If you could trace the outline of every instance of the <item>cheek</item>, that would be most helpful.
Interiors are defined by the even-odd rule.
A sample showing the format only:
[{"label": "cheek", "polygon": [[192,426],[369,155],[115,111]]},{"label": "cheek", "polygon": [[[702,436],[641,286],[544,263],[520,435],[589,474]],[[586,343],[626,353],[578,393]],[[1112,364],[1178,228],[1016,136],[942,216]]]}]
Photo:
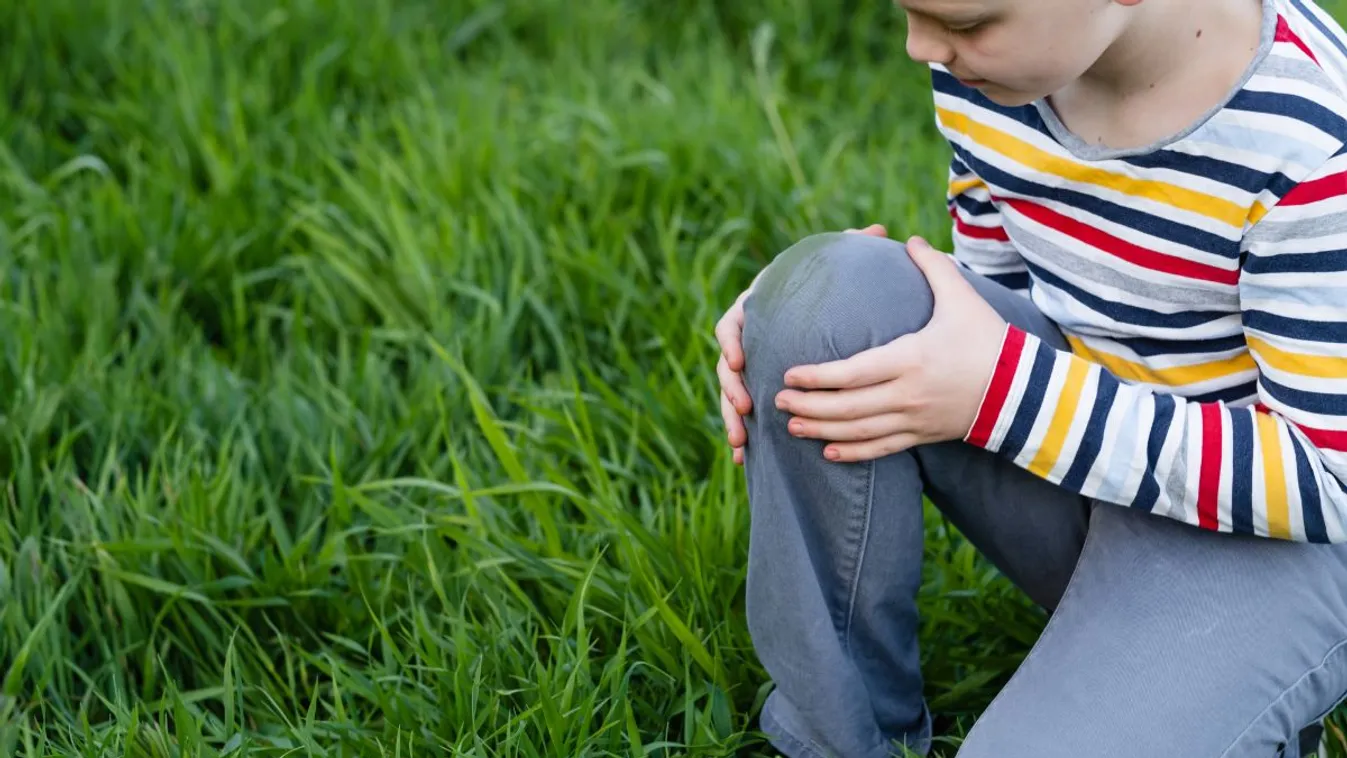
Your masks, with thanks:
[{"label": "cheek", "polygon": [[1056,35],[1038,32],[1030,34],[999,34],[969,41],[959,52],[959,58],[976,73],[1006,86],[1034,89],[1044,86],[1054,86],[1074,75],[1077,67],[1074,52]]}]

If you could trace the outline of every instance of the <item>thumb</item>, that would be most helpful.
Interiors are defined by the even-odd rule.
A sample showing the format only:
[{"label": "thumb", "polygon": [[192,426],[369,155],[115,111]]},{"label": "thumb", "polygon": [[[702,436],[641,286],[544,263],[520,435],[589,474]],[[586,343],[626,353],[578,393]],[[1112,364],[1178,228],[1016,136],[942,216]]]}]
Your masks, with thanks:
[{"label": "thumb", "polygon": [[887,230],[882,224],[871,224],[863,229],[851,228],[844,230],[848,233],[862,234],[862,235],[878,237],[887,237]]},{"label": "thumb", "polygon": [[942,299],[967,293],[971,287],[958,268],[951,256],[935,249],[920,236],[912,236],[906,244],[908,254],[927,280],[938,308]]}]

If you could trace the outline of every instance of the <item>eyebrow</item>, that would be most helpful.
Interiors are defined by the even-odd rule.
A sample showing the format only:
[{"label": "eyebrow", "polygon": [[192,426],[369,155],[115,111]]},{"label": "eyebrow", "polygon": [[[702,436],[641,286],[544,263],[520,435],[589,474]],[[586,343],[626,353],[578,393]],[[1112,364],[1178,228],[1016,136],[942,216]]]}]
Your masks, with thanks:
[{"label": "eyebrow", "polygon": [[966,8],[949,11],[939,12],[935,10],[912,7],[911,0],[895,0],[894,5],[900,9],[945,22],[961,23],[967,23],[979,21],[992,15],[991,10],[984,8]]}]

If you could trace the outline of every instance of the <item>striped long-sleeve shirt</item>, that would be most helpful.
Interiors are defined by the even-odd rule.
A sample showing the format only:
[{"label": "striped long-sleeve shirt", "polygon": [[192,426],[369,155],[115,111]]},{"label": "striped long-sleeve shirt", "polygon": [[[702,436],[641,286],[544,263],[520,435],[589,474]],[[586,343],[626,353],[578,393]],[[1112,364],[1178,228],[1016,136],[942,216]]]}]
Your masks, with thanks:
[{"label": "striped long-sleeve shirt", "polygon": [[966,441],[997,452],[1037,475],[1087,497],[1146,510],[1208,529],[1311,542],[1347,542],[1347,95],[1347,36],[1326,13],[1306,0],[1266,0],[1263,43],[1245,78],[1225,102],[1187,130],[1145,150],[1105,150],[1076,139],[1043,103],[1003,108],[933,67],[937,123],[953,149],[948,201],[954,220],[954,257],[968,267],[1022,291],[1065,333],[1070,349],[1060,350],[1013,326],[1008,327],[996,367]]}]

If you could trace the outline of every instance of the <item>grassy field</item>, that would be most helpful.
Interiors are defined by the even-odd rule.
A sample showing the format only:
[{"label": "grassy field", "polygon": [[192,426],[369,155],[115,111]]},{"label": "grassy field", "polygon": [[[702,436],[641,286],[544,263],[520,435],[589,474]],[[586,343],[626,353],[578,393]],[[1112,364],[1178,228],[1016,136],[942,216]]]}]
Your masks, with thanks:
[{"label": "grassy field", "polygon": [[[900,20],[883,0],[527,0],[344,0],[125,2],[15,0],[0,37],[0,330],[0,756],[768,755],[754,720],[766,680],[751,651],[741,608],[748,519],[741,472],[730,460],[716,406],[714,321],[773,253],[809,232],[874,222],[948,243],[942,196],[946,154],[934,131],[924,72],[905,59]],[[1040,629],[1043,617],[932,513],[922,605],[929,695],[951,746],[1013,669]]]}]

